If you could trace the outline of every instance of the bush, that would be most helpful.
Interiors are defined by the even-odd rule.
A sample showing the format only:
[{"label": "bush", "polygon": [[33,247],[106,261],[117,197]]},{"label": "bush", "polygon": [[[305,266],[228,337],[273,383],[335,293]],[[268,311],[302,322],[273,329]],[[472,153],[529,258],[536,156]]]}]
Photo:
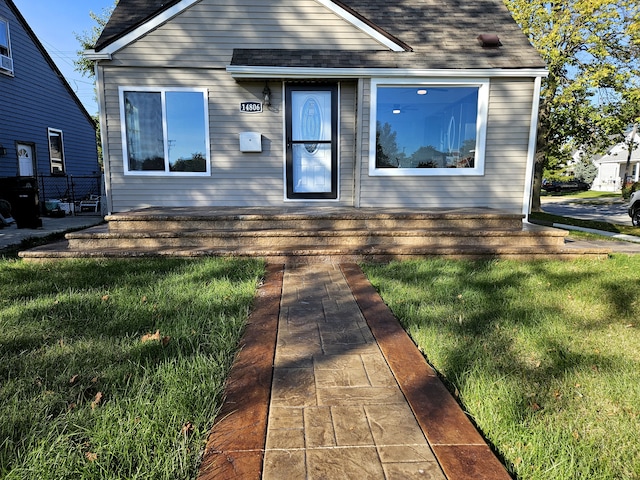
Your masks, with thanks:
[{"label": "bush", "polygon": [[627,184],[622,187],[622,197],[626,200],[630,199],[631,194],[638,190],[640,190],[640,182],[636,182],[631,184]]}]

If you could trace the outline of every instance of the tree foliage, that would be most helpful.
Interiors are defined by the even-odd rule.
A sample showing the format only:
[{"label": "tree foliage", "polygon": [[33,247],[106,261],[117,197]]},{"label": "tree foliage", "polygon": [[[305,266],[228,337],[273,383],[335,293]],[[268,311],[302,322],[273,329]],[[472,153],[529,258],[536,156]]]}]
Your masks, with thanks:
[{"label": "tree foliage", "polygon": [[80,44],[80,50],[76,51],[78,57],[74,60],[75,70],[88,77],[94,77],[94,68],[93,61],[84,58],[83,53],[84,51],[92,49],[100,36],[114,9],[119,0],[115,0],[113,6],[104,8],[101,13],[97,14],[90,10],[89,15],[96,23],[89,31],[85,31],[79,34],[74,32],[76,39]]},{"label": "tree foliage", "polygon": [[628,126],[640,117],[640,94],[638,54],[640,49],[640,3],[636,0],[504,0],[515,19],[546,62],[549,74],[542,82],[532,210],[539,210],[542,173],[545,167],[567,158],[571,149],[580,147],[589,151],[600,151],[613,141],[612,134],[620,137]]}]

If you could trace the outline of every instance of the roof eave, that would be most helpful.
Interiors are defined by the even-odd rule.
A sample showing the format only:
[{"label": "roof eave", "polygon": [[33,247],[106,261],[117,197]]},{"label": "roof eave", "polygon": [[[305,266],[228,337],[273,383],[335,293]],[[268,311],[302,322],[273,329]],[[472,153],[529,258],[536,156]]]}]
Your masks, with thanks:
[{"label": "roof eave", "polygon": [[352,68],[284,67],[227,65],[226,70],[235,80],[262,79],[273,79],[294,78],[298,79],[315,78],[373,78],[378,77],[401,78],[434,77],[464,78],[509,77],[531,78],[544,77],[548,76],[548,70],[544,68],[522,68],[508,69],[498,68],[476,69],[416,69],[394,68]]}]

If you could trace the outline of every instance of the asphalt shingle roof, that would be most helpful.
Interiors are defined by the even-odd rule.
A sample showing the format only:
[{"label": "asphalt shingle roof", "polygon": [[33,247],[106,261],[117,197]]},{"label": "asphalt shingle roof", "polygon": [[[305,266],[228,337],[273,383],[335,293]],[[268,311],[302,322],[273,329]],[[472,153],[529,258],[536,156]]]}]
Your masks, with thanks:
[{"label": "asphalt shingle roof", "polygon": [[[231,65],[295,67],[348,68],[366,67],[371,68],[410,68],[433,69],[486,68],[545,68],[544,62],[513,19],[502,0],[333,0],[337,5],[341,6],[368,23],[373,28],[402,44],[407,52],[375,51],[263,50],[237,48],[234,53]],[[179,2],[179,0],[120,0],[96,45],[97,52],[164,10]],[[503,46],[496,48],[483,48],[476,39],[481,34],[497,34]]]}]

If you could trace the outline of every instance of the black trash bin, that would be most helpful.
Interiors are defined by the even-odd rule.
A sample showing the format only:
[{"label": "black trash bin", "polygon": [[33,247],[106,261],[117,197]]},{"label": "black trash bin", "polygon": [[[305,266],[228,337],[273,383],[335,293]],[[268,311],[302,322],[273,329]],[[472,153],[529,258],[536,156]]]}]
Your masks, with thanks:
[{"label": "black trash bin", "polygon": [[40,209],[37,182],[34,177],[7,177],[5,178],[0,178],[0,198],[7,200],[12,205],[12,215],[16,222],[17,228],[37,228],[42,227],[42,220],[40,217]]}]

